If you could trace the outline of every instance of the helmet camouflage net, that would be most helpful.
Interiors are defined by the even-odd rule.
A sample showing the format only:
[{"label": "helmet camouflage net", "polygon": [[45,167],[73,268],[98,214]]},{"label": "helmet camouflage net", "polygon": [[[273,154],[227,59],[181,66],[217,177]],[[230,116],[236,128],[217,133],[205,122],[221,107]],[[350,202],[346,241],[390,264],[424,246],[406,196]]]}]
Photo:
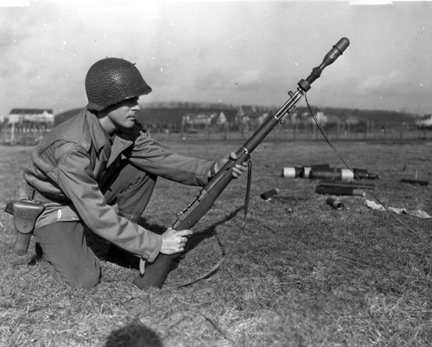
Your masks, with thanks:
[{"label": "helmet camouflage net", "polygon": [[126,99],[137,97],[141,95],[146,95],[152,91],[151,87],[147,85],[142,76],[134,64],[123,59],[115,58],[105,58],[92,65],[87,74],[85,81],[85,87],[88,100],[88,108],[93,110],[100,111],[110,106]]}]

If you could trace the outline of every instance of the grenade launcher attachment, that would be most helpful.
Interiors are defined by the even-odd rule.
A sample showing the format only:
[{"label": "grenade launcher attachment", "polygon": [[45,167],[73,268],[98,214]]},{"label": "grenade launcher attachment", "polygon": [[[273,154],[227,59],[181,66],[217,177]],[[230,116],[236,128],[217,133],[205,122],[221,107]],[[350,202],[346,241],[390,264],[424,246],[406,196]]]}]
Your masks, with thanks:
[{"label": "grenade launcher attachment", "polygon": [[[185,210],[179,213],[178,218],[171,227],[176,230],[190,229],[208,212],[213,205],[215,201],[232,180],[232,168],[237,164],[241,164],[249,159],[250,154],[264,139],[275,126],[282,121],[282,118],[297,104],[307,91],[311,88],[311,84],[319,77],[324,69],[335,61],[346,49],[349,45],[349,40],[344,37],[338,41],[336,45],[326,54],[322,62],[319,66],[314,68],[312,72],[305,80],[303,79],[299,82],[296,92],[288,92],[289,98],[284,105],[259,128],[236,153],[238,159],[234,160],[230,159],[207,184]],[[159,254],[154,262],[146,264],[144,275],[138,275],[133,282],[138,288],[142,289],[150,287],[156,287],[161,288],[170,271],[172,262],[180,254],[169,255]]]}]

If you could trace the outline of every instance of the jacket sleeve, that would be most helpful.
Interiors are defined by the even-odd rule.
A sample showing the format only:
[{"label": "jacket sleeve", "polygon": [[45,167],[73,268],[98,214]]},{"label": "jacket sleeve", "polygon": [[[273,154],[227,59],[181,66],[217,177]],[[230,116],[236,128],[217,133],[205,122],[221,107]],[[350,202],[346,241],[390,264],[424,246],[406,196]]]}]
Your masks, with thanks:
[{"label": "jacket sleeve", "polygon": [[94,232],[105,239],[132,253],[143,257],[150,262],[153,262],[159,253],[162,241],[162,237],[139,226],[117,215],[112,207],[106,204],[106,201],[95,180],[90,165],[90,160],[85,150],[74,144],[64,144],[61,153],[61,157],[57,158],[57,171],[56,175],[58,185],[65,195],[69,198],[86,225]]},{"label": "jacket sleeve", "polygon": [[148,172],[172,181],[188,185],[199,186],[205,186],[208,182],[208,172],[215,161],[206,160],[193,157],[183,156],[162,147],[161,144],[151,137],[149,133],[141,130],[139,135],[136,139],[133,147],[128,154],[130,162],[140,168]]}]

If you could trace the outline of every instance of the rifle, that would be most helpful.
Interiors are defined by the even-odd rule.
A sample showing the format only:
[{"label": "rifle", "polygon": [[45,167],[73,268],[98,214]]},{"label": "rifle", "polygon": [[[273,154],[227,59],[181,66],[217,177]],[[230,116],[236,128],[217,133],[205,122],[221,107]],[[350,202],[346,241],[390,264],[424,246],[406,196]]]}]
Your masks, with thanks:
[{"label": "rifle", "polygon": [[[232,180],[232,169],[235,165],[240,164],[248,160],[251,153],[264,139],[275,126],[282,121],[282,119],[297,103],[311,87],[311,85],[321,74],[324,68],[332,64],[345,50],[349,45],[349,40],[344,37],[337,42],[333,47],[325,56],[321,64],[313,69],[312,73],[305,79],[300,80],[296,92],[288,92],[289,98],[281,108],[272,116],[267,119],[264,123],[246,142],[236,153],[237,160],[230,159],[207,184],[203,188],[185,210],[178,214],[178,219],[173,223],[172,229],[179,230],[191,229],[210,209],[213,205],[215,201]],[[133,282],[140,289],[151,287],[156,287],[161,288],[170,270],[173,260],[180,254],[169,255],[159,254],[154,263],[146,263],[144,275],[138,275]]]}]

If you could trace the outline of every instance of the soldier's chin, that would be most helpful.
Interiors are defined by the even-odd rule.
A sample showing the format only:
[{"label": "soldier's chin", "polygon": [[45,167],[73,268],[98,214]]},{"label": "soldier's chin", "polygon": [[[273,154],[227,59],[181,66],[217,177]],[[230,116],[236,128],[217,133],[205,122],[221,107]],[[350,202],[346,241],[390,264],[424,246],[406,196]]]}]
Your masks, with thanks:
[{"label": "soldier's chin", "polygon": [[136,118],[128,118],[126,123],[125,126],[125,127],[130,128],[136,125],[137,123],[137,122]]}]

